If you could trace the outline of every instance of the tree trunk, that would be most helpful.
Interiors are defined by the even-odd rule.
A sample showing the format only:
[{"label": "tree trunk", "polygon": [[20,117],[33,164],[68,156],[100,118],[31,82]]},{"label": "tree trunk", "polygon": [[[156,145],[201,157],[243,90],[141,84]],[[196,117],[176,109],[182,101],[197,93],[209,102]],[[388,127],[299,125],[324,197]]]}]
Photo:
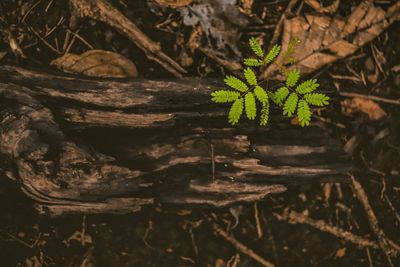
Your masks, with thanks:
[{"label": "tree trunk", "polygon": [[328,131],[317,125],[305,128],[293,126],[279,116],[273,116],[268,127],[260,127],[253,123],[244,122],[235,128],[228,125],[226,117],[227,108],[210,102],[210,91],[222,85],[210,80],[188,79],[169,81],[92,79],[68,76],[57,73],[46,73],[6,66],[1,66],[0,74],[0,171],[15,181],[24,193],[34,200],[36,208],[41,212],[56,215],[68,212],[97,213],[125,213],[139,210],[142,206],[154,203],[224,206],[232,203],[262,200],[267,194],[284,192],[288,185],[313,182],[338,182],[347,181],[346,171],[351,167],[340,143],[330,137]]}]

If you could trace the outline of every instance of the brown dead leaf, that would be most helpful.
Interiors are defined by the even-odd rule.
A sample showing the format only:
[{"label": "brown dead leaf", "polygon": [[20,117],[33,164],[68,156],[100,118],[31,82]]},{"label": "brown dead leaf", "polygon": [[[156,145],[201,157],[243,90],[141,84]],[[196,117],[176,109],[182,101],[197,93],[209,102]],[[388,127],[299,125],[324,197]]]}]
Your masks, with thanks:
[{"label": "brown dead leaf", "polygon": [[50,64],[60,69],[65,72],[78,74],[82,74],[87,76],[98,77],[123,78],[128,77],[137,77],[138,75],[135,64],[126,58],[116,53],[102,50],[90,50],[80,55],[68,53],[52,61]]},{"label": "brown dead leaf", "polygon": [[242,12],[240,7],[236,3],[236,1],[228,0],[209,0],[205,1],[196,1],[196,4],[189,7],[181,8],[179,11],[182,17],[184,26],[192,27],[201,26],[204,36],[206,36],[211,47],[202,47],[205,48],[210,49],[219,54],[226,60],[239,61],[242,57],[241,51],[237,46],[239,42],[241,30],[245,29],[250,23],[250,17]]},{"label": "brown dead leaf", "polygon": [[386,116],[387,115],[386,113],[378,104],[371,100],[362,98],[354,97],[356,98],[349,99],[345,99],[345,100],[341,102],[342,110],[342,112],[346,115],[351,116],[355,113],[360,111],[368,115],[369,119],[374,120],[378,120]]},{"label": "brown dead leaf", "polygon": [[[338,17],[334,17],[319,15],[308,15],[295,17],[284,21],[284,29],[282,39],[282,51],[286,51],[290,40],[296,37],[301,41],[292,56],[298,61],[287,69],[299,69],[302,74],[308,74],[349,55],[353,54],[356,50],[372,40],[380,34],[394,22],[400,18],[400,1],[394,4],[385,12],[382,8],[374,6],[373,1],[363,1],[360,5],[356,7],[351,15],[345,19]],[[279,72],[279,68],[278,64],[273,64],[264,69],[261,79],[269,79],[283,80],[284,78]],[[283,52],[277,57],[277,62],[283,62]]]},{"label": "brown dead leaf", "polygon": [[331,5],[324,7],[322,7],[319,1],[315,0],[305,0],[305,3],[320,13],[327,13],[331,14],[335,13],[338,9],[340,2],[340,0],[335,0]]},{"label": "brown dead leaf", "polygon": [[299,119],[298,121],[298,117],[293,117],[290,122],[292,125],[296,125],[299,126],[300,124]]},{"label": "brown dead leaf", "polygon": [[42,261],[39,256],[34,256],[25,260],[25,266],[28,267],[41,267],[43,266]]},{"label": "brown dead leaf", "polygon": [[340,248],[336,251],[335,258],[341,258],[345,256],[346,252],[346,248],[344,247],[345,248]]},{"label": "brown dead leaf", "polygon": [[4,52],[0,51],[0,62],[7,54],[7,52]]},{"label": "brown dead leaf", "polygon": [[72,240],[78,241],[82,246],[86,245],[87,244],[93,244],[93,241],[91,235],[87,234],[82,231],[76,231],[66,240],[66,244],[69,245]]},{"label": "brown dead leaf", "polygon": [[252,9],[254,2],[254,0],[241,0],[240,3],[241,8],[242,12],[249,15],[252,14]]},{"label": "brown dead leaf", "polygon": [[156,0],[156,1],[158,4],[171,7],[176,8],[188,5],[194,0]]}]

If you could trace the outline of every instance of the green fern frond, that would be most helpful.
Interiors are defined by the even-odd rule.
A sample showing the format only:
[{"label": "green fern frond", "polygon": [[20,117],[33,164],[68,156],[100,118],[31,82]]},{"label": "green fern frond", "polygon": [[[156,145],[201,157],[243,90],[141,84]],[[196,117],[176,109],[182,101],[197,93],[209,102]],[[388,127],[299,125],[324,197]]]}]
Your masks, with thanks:
[{"label": "green fern frond", "polygon": [[242,81],[236,77],[234,76],[229,75],[225,77],[224,82],[229,86],[232,88],[237,90],[241,92],[245,92],[248,91],[248,86]]},{"label": "green fern frond", "polygon": [[260,114],[260,125],[262,126],[266,126],[268,124],[269,118],[269,113],[270,109],[269,102],[268,99],[263,105]]},{"label": "green fern frond", "polygon": [[296,92],[300,94],[304,94],[313,92],[315,89],[319,87],[319,84],[318,84],[316,79],[311,79],[306,81],[305,81],[297,86],[296,88]]},{"label": "green fern frond", "polygon": [[280,51],[281,47],[277,44],[276,43],[268,53],[264,60],[265,63],[267,64],[273,61],[278,55]]},{"label": "green fern frond", "polygon": [[298,97],[296,93],[291,93],[285,102],[283,108],[283,115],[285,115],[289,117],[291,117],[294,113],[296,109],[298,100]]},{"label": "green fern frond", "polygon": [[237,124],[242,114],[243,110],[243,98],[239,98],[232,104],[231,108],[229,112],[228,119],[229,123],[233,125]]},{"label": "green fern frond", "polygon": [[239,98],[240,97],[240,93],[235,91],[225,90],[219,90],[212,93],[211,94],[213,103],[214,102],[219,103],[223,103],[232,102]]},{"label": "green fern frond", "polygon": [[259,42],[253,37],[252,36],[249,40],[249,43],[250,47],[255,54],[260,57],[263,57],[264,55],[263,49],[262,48]]},{"label": "green fern frond", "polygon": [[304,99],[310,104],[317,106],[324,106],[329,104],[329,97],[324,94],[320,93],[309,93],[304,95]]},{"label": "green fern frond", "polygon": [[252,95],[254,94],[250,92],[245,95],[245,108],[246,114],[249,120],[254,120],[256,116],[257,109],[254,95]]},{"label": "green fern frond", "polygon": [[305,100],[299,100],[297,112],[298,119],[302,127],[307,126],[310,124],[311,119],[311,115],[312,113],[308,104]]},{"label": "green fern frond", "polygon": [[253,85],[257,85],[257,78],[253,70],[249,67],[245,69],[244,70],[244,75],[246,80],[248,84]]},{"label": "green fern frond", "polygon": [[295,86],[298,81],[300,76],[300,72],[298,70],[294,69],[295,70],[291,70],[287,75],[286,81],[286,85],[289,87],[291,87]]},{"label": "green fern frond", "polygon": [[286,87],[283,87],[279,88],[276,92],[275,91],[274,98],[277,104],[282,104],[283,102],[289,94],[289,89]]},{"label": "green fern frond", "polygon": [[262,66],[264,64],[261,60],[253,58],[245,58],[244,60],[244,64],[247,66],[257,67],[258,66]]},{"label": "green fern frond", "polygon": [[256,97],[260,102],[264,104],[267,100],[268,102],[268,95],[262,87],[258,86],[256,86],[254,90],[254,93]]}]

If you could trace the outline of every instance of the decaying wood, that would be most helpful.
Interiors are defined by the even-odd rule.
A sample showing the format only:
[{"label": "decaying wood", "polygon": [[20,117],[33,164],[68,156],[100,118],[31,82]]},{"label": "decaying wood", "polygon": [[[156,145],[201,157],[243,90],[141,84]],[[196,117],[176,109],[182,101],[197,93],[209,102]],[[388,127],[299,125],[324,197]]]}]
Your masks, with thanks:
[{"label": "decaying wood", "polygon": [[1,66],[0,72],[0,171],[10,178],[16,181],[26,195],[34,200],[39,211],[55,215],[68,212],[103,213],[124,213],[136,211],[145,205],[155,203],[223,206],[237,202],[262,200],[266,195],[285,191],[289,185],[313,182],[335,182],[348,181],[349,162],[342,150],[342,145],[330,137],[328,131],[316,125],[306,128],[291,125],[285,120],[272,116],[270,127],[259,127],[254,124],[243,122],[236,128],[228,126],[225,107],[211,103],[209,93],[222,85],[213,81],[193,79],[173,81],[125,80],[99,80],[69,76],[64,74],[33,71],[15,67]]}]

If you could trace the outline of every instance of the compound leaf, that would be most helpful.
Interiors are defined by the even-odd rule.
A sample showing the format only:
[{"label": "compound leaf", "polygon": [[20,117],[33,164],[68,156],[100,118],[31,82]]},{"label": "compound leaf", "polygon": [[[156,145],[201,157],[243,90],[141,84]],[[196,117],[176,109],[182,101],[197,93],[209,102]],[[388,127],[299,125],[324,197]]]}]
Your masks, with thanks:
[{"label": "compound leaf", "polygon": [[291,93],[287,99],[286,100],[283,107],[283,115],[285,115],[289,117],[291,117],[294,113],[296,109],[298,100],[298,97],[296,93]]},{"label": "compound leaf", "polygon": [[232,104],[231,108],[229,112],[228,119],[229,123],[233,125],[237,124],[242,114],[243,110],[243,98],[239,98]]},{"label": "compound leaf", "polygon": [[236,77],[231,75],[229,75],[225,77],[224,82],[229,86],[232,88],[237,90],[241,92],[245,92],[248,91],[248,86],[242,81]]},{"label": "compound leaf", "polygon": [[260,114],[260,125],[262,126],[266,126],[268,124],[269,118],[269,112],[270,108],[268,99],[265,103],[264,101]]},{"label": "compound leaf", "polygon": [[264,61],[266,64],[271,62],[276,58],[280,51],[281,47],[277,44],[276,43],[268,53],[264,60]]},{"label": "compound leaf", "polygon": [[232,102],[239,98],[240,97],[240,93],[235,91],[225,90],[220,90],[216,91],[211,94],[212,98],[212,102],[213,101],[217,103],[223,103]]},{"label": "compound leaf", "polygon": [[256,97],[260,102],[264,104],[267,100],[268,102],[268,95],[262,87],[258,86],[256,86],[254,90],[254,93]]},{"label": "compound leaf", "polygon": [[302,127],[307,126],[310,124],[311,119],[311,115],[312,113],[308,104],[305,100],[299,100],[297,112],[298,119]]},{"label": "compound leaf", "polygon": [[289,89],[286,87],[282,87],[280,88],[275,92],[274,97],[276,103],[277,101],[277,104],[282,104],[283,102],[289,94]]},{"label": "compound leaf", "polygon": [[262,66],[264,64],[261,60],[253,58],[245,58],[244,60],[244,64],[247,66],[253,66],[251,67]]},{"label": "compound leaf", "polygon": [[307,93],[309,94],[305,94],[304,99],[310,104],[317,106],[324,106],[329,104],[329,97],[324,94],[320,93]]},{"label": "compound leaf", "polygon": [[254,72],[251,68],[250,69],[249,67],[244,70],[244,75],[248,84],[253,85],[257,85],[257,78]]},{"label": "compound leaf", "polygon": [[253,94],[254,93],[248,92],[245,96],[245,108],[246,114],[249,120],[254,120],[256,116],[257,107],[256,106],[255,98]]},{"label": "compound leaf", "polygon": [[311,79],[306,81],[305,81],[297,86],[296,88],[296,92],[300,94],[304,94],[313,92],[315,89],[319,87],[319,84],[318,84],[316,79]]},{"label": "compound leaf", "polygon": [[250,47],[255,54],[260,57],[263,57],[264,55],[263,49],[262,48],[259,42],[253,37],[252,36],[249,40],[249,43]]},{"label": "compound leaf", "polygon": [[298,81],[300,76],[300,72],[298,70],[294,69],[295,70],[291,70],[287,75],[286,81],[286,85],[289,87],[291,87],[295,86]]}]

